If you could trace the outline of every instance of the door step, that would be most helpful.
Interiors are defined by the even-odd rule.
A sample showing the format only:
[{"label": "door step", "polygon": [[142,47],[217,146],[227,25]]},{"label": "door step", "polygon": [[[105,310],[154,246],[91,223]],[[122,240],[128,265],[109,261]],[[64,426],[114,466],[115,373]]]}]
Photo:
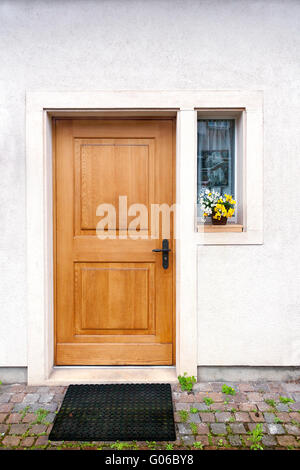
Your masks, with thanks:
[{"label": "door step", "polygon": [[162,366],[150,367],[149,366],[143,367],[116,367],[118,366],[108,367],[66,367],[62,366],[60,367],[54,367],[48,379],[45,380],[45,385],[53,385],[86,384],[109,383],[173,383],[177,382],[176,367],[166,367]]}]

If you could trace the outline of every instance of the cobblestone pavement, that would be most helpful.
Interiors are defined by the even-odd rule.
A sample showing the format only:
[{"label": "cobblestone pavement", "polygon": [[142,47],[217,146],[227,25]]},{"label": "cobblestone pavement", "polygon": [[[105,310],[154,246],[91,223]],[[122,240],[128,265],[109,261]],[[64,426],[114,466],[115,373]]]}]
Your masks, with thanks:
[{"label": "cobblestone pavement", "polygon": [[[55,415],[63,399],[67,387],[35,387],[18,384],[0,386],[0,449],[105,449],[110,448],[173,449],[248,449],[255,444],[265,449],[281,449],[292,450],[300,449],[300,382],[269,382],[225,383],[234,389],[233,394],[222,393],[223,382],[195,383],[192,393],[182,392],[179,385],[172,385],[177,436],[177,441],[170,443],[114,443],[50,442],[48,438]],[[255,440],[256,431],[260,426],[261,430]]]}]

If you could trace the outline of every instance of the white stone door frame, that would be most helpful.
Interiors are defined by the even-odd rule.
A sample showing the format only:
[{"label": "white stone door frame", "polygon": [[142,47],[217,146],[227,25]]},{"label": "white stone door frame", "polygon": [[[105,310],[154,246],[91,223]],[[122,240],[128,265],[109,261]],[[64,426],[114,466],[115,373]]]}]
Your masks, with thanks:
[{"label": "white stone door frame", "polygon": [[[195,222],[197,151],[197,109],[218,108],[244,109],[254,117],[259,117],[259,124],[262,114],[262,96],[260,92],[253,91],[249,92],[201,90],[202,91],[108,91],[78,92],[70,91],[44,92],[34,91],[26,94],[26,191],[27,235],[28,348],[28,384],[35,384],[103,381],[128,380],[162,380],[165,375],[167,381],[186,371],[189,375],[197,375],[197,244],[242,243],[261,243],[262,222],[252,222],[257,225],[242,234],[224,234],[225,238],[219,235],[217,240],[210,234],[196,233]],[[67,112],[74,116],[84,114],[91,116],[101,112],[113,111],[138,113],[149,112],[150,109],[159,115],[167,110],[172,110],[177,114],[176,157],[176,201],[179,206],[176,216],[176,366],[170,375],[169,370],[160,370],[156,376],[156,368],[118,368],[98,368],[96,376],[84,375],[83,368],[73,368],[56,380],[54,365],[53,276],[52,175],[52,134],[51,117]],[[257,158],[254,154],[262,140],[262,135],[258,134],[252,151],[255,164]],[[255,169],[255,178],[262,179],[262,170],[252,163],[252,177]],[[256,130],[255,119],[246,122]]]}]

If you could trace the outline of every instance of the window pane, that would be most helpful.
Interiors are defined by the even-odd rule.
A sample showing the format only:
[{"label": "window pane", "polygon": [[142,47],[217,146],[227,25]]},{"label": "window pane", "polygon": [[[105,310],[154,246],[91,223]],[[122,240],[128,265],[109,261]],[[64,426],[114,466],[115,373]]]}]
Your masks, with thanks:
[{"label": "window pane", "polygon": [[235,119],[200,119],[198,122],[198,140],[197,163],[197,184],[198,194],[204,188],[217,191],[222,194],[227,193],[235,197]]}]

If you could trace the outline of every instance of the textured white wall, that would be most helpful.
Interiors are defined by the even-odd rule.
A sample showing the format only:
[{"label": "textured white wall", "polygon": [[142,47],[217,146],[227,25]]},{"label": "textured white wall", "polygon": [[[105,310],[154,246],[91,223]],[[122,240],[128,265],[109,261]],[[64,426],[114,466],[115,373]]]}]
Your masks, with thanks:
[{"label": "textured white wall", "polygon": [[1,243],[0,322],[0,365],[26,366],[26,325],[25,198],[25,90],[170,89],[262,89],[265,93],[265,244],[261,246],[199,246],[199,364],[210,365],[254,364],[259,365],[295,365],[300,363],[299,265],[300,243],[299,229],[300,201],[300,102],[299,97],[300,31],[300,3],[296,0],[277,1],[151,0],[112,0],[34,1],[0,0],[0,42],[1,60],[0,75]]}]

